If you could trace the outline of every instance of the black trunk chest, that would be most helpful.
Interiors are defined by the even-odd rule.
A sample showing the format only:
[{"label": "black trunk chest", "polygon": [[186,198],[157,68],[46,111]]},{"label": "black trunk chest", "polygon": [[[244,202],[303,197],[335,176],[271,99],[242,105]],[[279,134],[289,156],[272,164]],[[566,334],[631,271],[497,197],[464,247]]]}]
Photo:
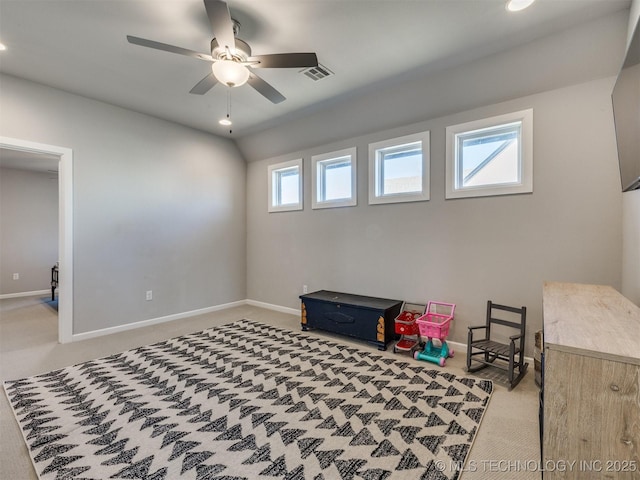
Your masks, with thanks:
[{"label": "black trunk chest", "polygon": [[386,350],[386,344],[394,340],[394,319],[400,312],[403,301],[356,295],[345,293],[322,290],[300,296],[301,302],[301,322],[302,330],[319,329],[341,334],[374,343],[381,350]]}]

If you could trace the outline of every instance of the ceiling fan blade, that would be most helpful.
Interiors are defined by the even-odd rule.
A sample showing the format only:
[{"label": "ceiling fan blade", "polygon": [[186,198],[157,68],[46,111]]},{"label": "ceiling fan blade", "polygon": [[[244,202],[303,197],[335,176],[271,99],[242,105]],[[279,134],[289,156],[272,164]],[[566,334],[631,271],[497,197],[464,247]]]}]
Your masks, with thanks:
[{"label": "ceiling fan blade", "polygon": [[189,93],[193,94],[202,95],[208,92],[218,81],[213,74],[214,73],[210,73],[206,76],[191,89]]},{"label": "ceiling fan blade", "polygon": [[318,66],[318,61],[315,53],[284,53],[280,54],[272,54],[252,56],[247,59],[247,62],[259,62],[251,65],[254,68],[286,68],[309,67],[314,67]]},{"label": "ceiling fan blade", "polygon": [[235,50],[235,42],[234,27],[227,3],[219,0],[204,0],[205,7],[213,32],[218,44],[219,45],[224,48],[229,48],[233,53]]},{"label": "ceiling fan blade", "polygon": [[261,94],[273,103],[276,104],[280,103],[286,99],[284,96],[268,83],[260,77],[253,72],[250,68],[248,68],[250,75],[247,83],[251,86]]},{"label": "ceiling fan blade", "polygon": [[137,45],[173,53],[184,55],[206,61],[213,62],[214,60],[211,55],[201,53],[175,46],[137,37],[133,36],[127,35],[127,39],[129,43]]}]

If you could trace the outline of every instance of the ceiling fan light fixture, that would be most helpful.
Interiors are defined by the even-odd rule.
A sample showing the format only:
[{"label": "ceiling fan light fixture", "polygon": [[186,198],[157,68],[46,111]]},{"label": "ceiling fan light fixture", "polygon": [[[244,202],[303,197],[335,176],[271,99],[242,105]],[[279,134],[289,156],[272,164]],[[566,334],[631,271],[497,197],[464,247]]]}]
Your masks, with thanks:
[{"label": "ceiling fan light fixture", "polygon": [[222,59],[212,63],[212,71],[217,80],[230,87],[238,87],[246,83],[249,78],[249,71],[241,64],[233,60]]},{"label": "ceiling fan light fixture", "polygon": [[506,5],[506,9],[511,12],[515,12],[523,10],[530,6],[530,5],[534,3],[535,0],[509,0]]}]

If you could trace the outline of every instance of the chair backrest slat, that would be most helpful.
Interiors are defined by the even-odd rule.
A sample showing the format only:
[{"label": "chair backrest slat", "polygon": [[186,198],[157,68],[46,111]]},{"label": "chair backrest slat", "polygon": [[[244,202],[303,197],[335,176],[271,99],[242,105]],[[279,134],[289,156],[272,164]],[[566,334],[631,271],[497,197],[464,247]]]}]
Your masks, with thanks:
[{"label": "chair backrest slat", "polygon": [[[517,329],[524,333],[526,326],[526,307],[517,308],[494,303],[491,301],[487,301],[487,314],[486,321],[489,333],[491,324],[497,324]],[[520,315],[520,323],[497,318],[493,317],[493,310],[499,310],[517,314]]]},{"label": "chair backrest slat", "polygon": [[519,308],[502,305],[494,303],[491,303],[492,308],[495,309],[507,311],[518,314],[521,314],[523,310],[526,310],[526,307],[523,307]]},{"label": "chair backrest slat", "polygon": [[504,326],[511,327],[517,329],[522,330],[522,325],[521,323],[513,322],[495,318],[491,317],[493,318],[490,318],[490,322],[494,324],[499,324]]}]

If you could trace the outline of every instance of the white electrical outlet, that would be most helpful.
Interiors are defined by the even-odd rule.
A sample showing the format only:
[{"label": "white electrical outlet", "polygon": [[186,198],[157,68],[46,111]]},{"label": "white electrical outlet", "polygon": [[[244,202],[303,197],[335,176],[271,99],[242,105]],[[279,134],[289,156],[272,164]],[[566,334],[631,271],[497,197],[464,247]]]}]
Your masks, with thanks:
[{"label": "white electrical outlet", "polygon": [[150,291],[146,291],[146,300],[149,301],[153,299],[153,295],[152,290],[148,290]]},{"label": "white electrical outlet", "polygon": [[307,294],[308,292],[308,287],[307,285],[303,285],[303,294]]},{"label": "white electrical outlet", "polygon": [[12,275],[13,280],[19,280],[19,273],[13,273],[13,277]]}]

